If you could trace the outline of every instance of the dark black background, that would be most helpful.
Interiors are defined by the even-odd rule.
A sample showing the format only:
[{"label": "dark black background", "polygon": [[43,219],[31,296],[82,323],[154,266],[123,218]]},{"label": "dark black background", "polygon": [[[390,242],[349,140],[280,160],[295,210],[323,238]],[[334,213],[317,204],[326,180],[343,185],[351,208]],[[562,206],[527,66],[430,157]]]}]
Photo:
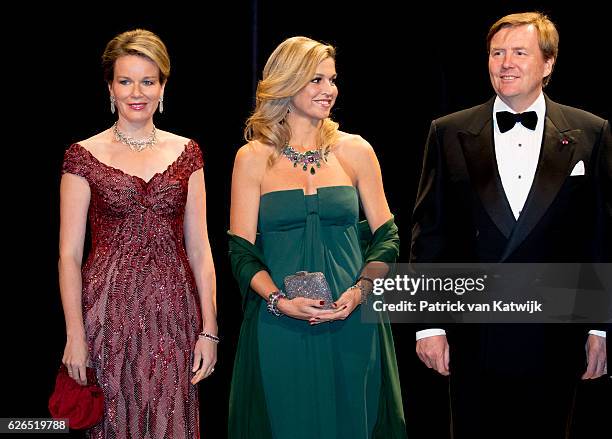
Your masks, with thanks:
[{"label": "dark black background", "polygon": [[[166,88],[163,115],[156,115],[156,126],[199,141],[205,157],[209,232],[217,270],[220,337],[219,359],[215,374],[200,385],[202,437],[223,437],[227,418],[227,402],[233,359],[241,317],[239,294],[229,271],[226,237],[229,221],[229,193],[234,153],[242,143],[243,123],[252,108],[254,87],[269,53],[285,38],[301,34],[336,45],[339,97],[333,113],[342,130],[363,135],[374,147],[381,163],[387,196],[402,236],[402,261],[408,259],[410,220],[421,165],[422,151],[430,121],[444,114],[484,102],[493,95],[488,78],[485,39],[488,28],[500,15],[535,9],[548,13],[557,24],[561,37],[559,57],[547,92],[553,100],[584,109],[606,118],[611,118],[609,74],[609,17],[594,3],[497,1],[485,7],[465,2],[452,6],[431,2],[416,7],[392,2],[344,3],[247,0],[209,4],[196,8],[175,2],[159,6],[152,4],[92,4],[75,9],[22,7],[3,16],[3,130],[4,207],[3,284],[1,417],[48,417],[46,406],[66,340],[57,280],[59,181],[63,152],[69,145],[110,127],[114,119],[109,110],[107,90],[99,61],[106,42],[122,31],[141,26],[157,33],[168,46],[173,68]],[[417,384],[404,372],[414,356],[414,332],[397,324],[394,331],[404,396]],[[413,412],[408,404],[405,411],[409,421]]]}]

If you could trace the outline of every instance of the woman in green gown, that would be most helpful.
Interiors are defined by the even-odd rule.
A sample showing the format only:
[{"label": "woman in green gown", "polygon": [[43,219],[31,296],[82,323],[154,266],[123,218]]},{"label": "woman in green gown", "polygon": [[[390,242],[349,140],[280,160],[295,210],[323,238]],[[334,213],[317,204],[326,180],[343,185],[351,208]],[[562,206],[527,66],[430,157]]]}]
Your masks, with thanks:
[{"label": "woman in green gown", "polygon": [[[396,228],[385,197],[379,164],[371,145],[360,136],[341,132],[329,116],[337,96],[334,48],[304,37],[292,37],[280,44],[269,58],[258,86],[256,107],[246,126],[245,135],[248,142],[237,153],[233,170],[230,230],[230,253],[233,270],[243,295],[244,318],[235,362],[230,399],[229,438],[288,438],[404,438],[406,434],[393,342],[388,323],[361,323],[359,307],[372,287],[372,278],[397,258],[399,242]],[[333,304],[303,297],[287,299],[282,292],[284,278],[299,271],[323,272],[332,292]],[[359,225],[360,203],[369,225],[370,238],[364,238]]]}]

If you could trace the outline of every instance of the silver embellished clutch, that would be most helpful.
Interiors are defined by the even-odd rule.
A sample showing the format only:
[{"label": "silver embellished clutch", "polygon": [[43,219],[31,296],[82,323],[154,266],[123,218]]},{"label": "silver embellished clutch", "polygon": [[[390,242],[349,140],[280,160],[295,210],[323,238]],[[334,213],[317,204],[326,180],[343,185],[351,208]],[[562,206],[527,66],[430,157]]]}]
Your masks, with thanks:
[{"label": "silver embellished clutch", "polygon": [[289,299],[300,297],[305,297],[305,298],[325,301],[325,308],[332,309],[333,300],[330,288],[322,272],[314,272],[300,271],[292,275],[289,275],[284,278],[285,293]]}]

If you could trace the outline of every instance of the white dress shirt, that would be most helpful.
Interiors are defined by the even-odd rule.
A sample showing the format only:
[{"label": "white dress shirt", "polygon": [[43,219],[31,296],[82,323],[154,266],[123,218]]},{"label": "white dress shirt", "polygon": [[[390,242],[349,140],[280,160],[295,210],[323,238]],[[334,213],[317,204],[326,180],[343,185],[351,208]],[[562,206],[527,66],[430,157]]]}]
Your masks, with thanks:
[{"label": "white dress shirt", "polygon": [[499,111],[508,111],[512,113],[516,113],[497,96],[493,106],[493,118],[495,153],[498,171],[507,200],[516,219],[520,216],[522,210],[532,185],[539,159],[543,135],[546,109],[543,92],[537,99],[525,111],[535,111],[538,118],[535,130],[531,130],[525,127],[520,123],[516,123],[514,127],[504,133],[500,132],[495,115]]}]

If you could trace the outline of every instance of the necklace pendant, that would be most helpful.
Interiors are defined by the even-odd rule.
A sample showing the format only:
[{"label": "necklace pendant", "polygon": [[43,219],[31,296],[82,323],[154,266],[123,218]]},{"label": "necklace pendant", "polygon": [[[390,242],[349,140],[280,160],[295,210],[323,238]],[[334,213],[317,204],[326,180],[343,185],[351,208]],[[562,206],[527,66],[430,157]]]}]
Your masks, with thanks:
[{"label": "necklace pendant", "polygon": [[304,172],[308,171],[308,167],[310,164],[310,174],[314,176],[316,172],[315,165],[317,169],[321,167],[321,160],[326,161],[329,151],[322,152],[321,149],[304,151],[304,153],[300,153],[287,144],[281,151],[281,154],[288,158],[293,163],[293,167],[296,169],[299,163]]}]

